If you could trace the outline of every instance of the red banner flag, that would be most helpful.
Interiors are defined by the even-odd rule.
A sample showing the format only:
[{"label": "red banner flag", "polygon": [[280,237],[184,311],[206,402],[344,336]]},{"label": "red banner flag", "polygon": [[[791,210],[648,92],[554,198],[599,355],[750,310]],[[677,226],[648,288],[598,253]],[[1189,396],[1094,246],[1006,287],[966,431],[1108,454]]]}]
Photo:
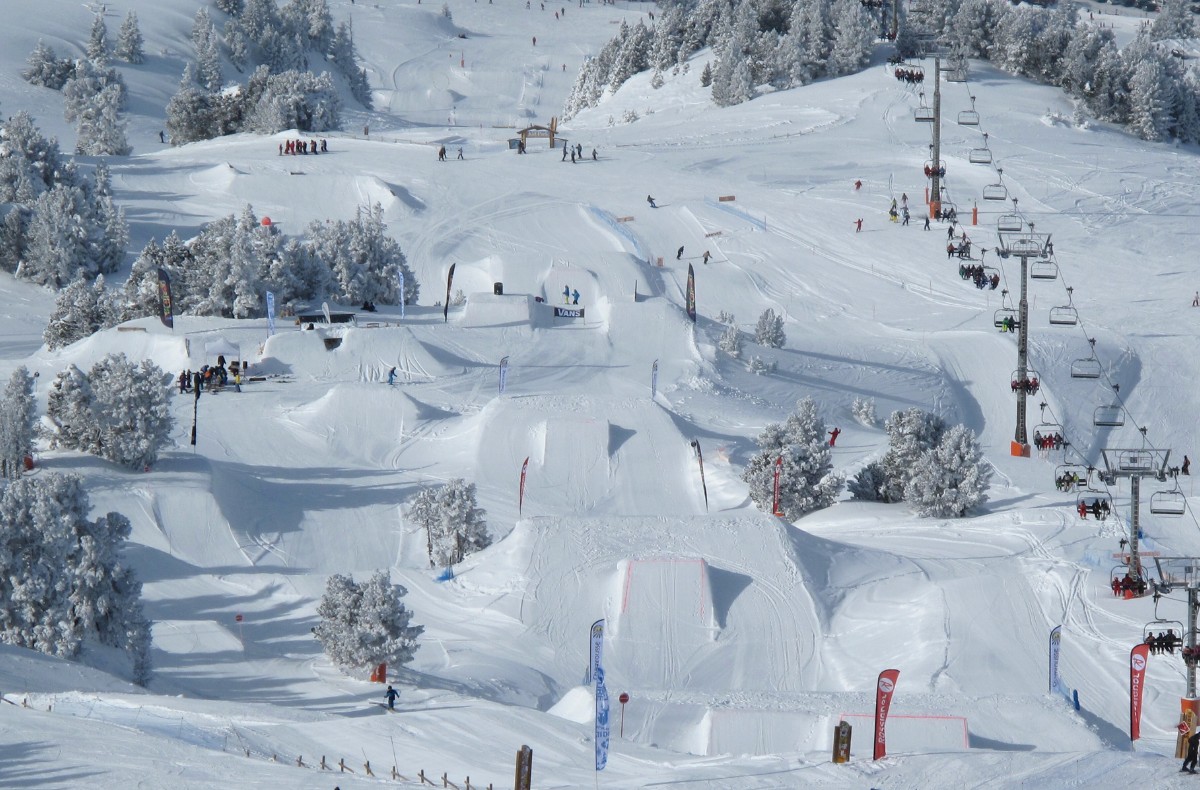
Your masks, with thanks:
[{"label": "red banner flag", "polygon": [[784,516],[780,506],[780,472],[782,464],[782,459],[780,456],[776,461],[774,468],[772,513],[779,518]]},{"label": "red banner flag", "polygon": [[523,502],[527,472],[529,461],[529,456],[524,461],[521,469],[519,485],[519,515],[521,515],[523,510]]},{"label": "red banner flag", "polygon": [[889,669],[881,672],[878,677],[875,716],[873,759],[877,760],[886,756],[886,720],[891,704],[892,698],[898,678],[899,670],[895,669]]},{"label": "red banner flag", "polygon": [[1140,739],[1140,724],[1145,674],[1148,662],[1149,646],[1145,644],[1138,644],[1131,650],[1130,657],[1130,737],[1132,742]]}]

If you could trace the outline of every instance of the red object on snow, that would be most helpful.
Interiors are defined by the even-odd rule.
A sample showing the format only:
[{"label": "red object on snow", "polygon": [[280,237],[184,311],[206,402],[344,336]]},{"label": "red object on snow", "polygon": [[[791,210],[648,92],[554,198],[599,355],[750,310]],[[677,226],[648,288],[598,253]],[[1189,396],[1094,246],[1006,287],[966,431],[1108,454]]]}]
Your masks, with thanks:
[{"label": "red object on snow", "polygon": [[35,468],[35,463],[33,457],[29,455],[25,455],[23,461],[24,469],[27,471],[31,471]]},{"label": "red object on snow", "polygon": [[264,216],[261,220],[261,225],[265,227],[270,227],[272,224],[272,219],[268,216]]}]

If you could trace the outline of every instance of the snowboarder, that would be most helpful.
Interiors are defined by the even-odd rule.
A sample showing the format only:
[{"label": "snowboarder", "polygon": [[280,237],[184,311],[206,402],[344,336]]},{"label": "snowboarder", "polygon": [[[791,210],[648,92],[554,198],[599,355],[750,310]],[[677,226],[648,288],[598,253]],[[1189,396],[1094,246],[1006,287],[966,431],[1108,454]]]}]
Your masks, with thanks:
[{"label": "snowboarder", "polygon": [[461,146],[457,150],[457,159],[460,160],[464,160],[463,150]]},{"label": "snowboarder", "polygon": [[927,216],[925,216],[923,230],[927,231],[930,230],[930,218]]},{"label": "snowboarder", "polygon": [[907,206],[908,200],[907,194],[903,192],[901,198],[903,206]]},{"label": "snowboarder", "polygon": [[591,152],[593,161],[598,161],[597,156],[597,151],[594,147]]},{"label": "snowboarder", "polygon": [[910,213],[906,206],[902,211],[902,226],[908,226],[910,219]]},{"label": "snowboarder", "polygon": [[396,367],[392,366],[388,373],[387,382],[389,386],[393,386],[396,374]]},{"label": "snowboarder", "polygon": [[1190,459],[1185,454],[1181,468],[1181,474],[1190,476]]},{"label": "snowboarder", "polygon": [[563,290],[564,304],[570,304],[570,293],[571,293],[569,285],[565,285]]},{"label": "snowboarder", "polygon": [[439,161],[446,161],[446,149],[444,145],[439,147],[438,153],[438,157]]},{"label": "snowboarder", "polygon": [[706,249],[702,256],[702,260],[704,264],[708,263],[711,256],[711,252]]},{"label": "snowboarder", "polygon": [[652,208],[657,208],[655,200],[652,196],[648,195],[647,197],[647,201]]},{"label": "snowboarder", "polygon": [[395,701],[398,696],[398,692],[390,685],[389,685],[385,694],[389,710],[394,710]]},{"label": "snowboarder", "polygon": [[856,233],[861,232],[861,230],[863,221],[862,217],[855,220],[856,229]]},{"label": "snowboarder", "polygon": [[684,246],[681,246],[677,251],[677,260],[680,260],[684,251]]},{"label": "snowboarder", "polygon": [[829,445],[830,447],[834,447],[836,445],[836,441],[841,432],[839,428],[835,427],[834,429],[829,432],[830,436]]},{"label": "snowboarder", "polygon": [[572,293],[572,305],[578,305],[579,303],[580,294],[576,288]]},{"label": "snowboarder", "polygon": [[159,135],[160,139],[160,143],[166,144],[165,143],[165,132],[162,130],[160,130]]},{"label": "snowboarder", "polygon": [[570,151],[570,158],[572,163],[577,163],[577,160],[575,150],[572,148]]},{"label": "snowboarder", "polygon": [[536,36],[532,37],[532,45],[535,46],[536,46]]}]

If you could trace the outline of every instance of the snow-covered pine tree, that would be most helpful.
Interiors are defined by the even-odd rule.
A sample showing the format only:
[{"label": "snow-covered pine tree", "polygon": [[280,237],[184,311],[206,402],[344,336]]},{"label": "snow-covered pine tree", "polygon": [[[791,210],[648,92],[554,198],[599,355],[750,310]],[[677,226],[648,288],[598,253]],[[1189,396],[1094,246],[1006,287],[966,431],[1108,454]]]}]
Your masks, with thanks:
[{"label": "snow-covered pine tree", "polygon": [[1137,66],[1130,84],[1130,109],[1129,126],[1131,131],[1143,140],[1156,141],[1167,139],[1174,124],[1172,115],[1174,90],[1167,80],[1165,71],[1156,57],[1148,57]]},{"label": "snow-covered pine tree", "polygon": [[875,35],[871,17],[859,0],[834,0],[831,9],[831,21],[833,28],[830,44],[830,53],[826,72],[831,76],[839,76],[858,72],[866,66],[874,43]]},{"label": "snow-covered pine tree", "polygon": [[56,289],[63,287],[91,265],[89,243],[91,236],[90,213],[83,190],[76,186],[56,185],[38,198],[34,205],[27,235],[28,241],[27,254],[15,273],[18,278]]},{"label": "snow-covered pine tree", "polygon": [[907,410],[894,412],[885,423],[885,429],[889,437],[889,448],[882,460],[885,484],[879,491],[879,500],[886,502],[898,502],[904,499],[904,492],[920,458],[928,450],[938,445],[946,429],[944,421],[939,417],[915,406]]},{"label": "snow-covered pine tree", "polygon": [[403,666],[413,659],[423,627],[411,625],[411,614],[401,600],[408,592],[403,586],[391,583],[388,572],[379,571],[361,586],[348,576],[334,575],[327,580],[326,590],[317,610],[321,622],[312,630],[330,661],[344,671],[357,671],[382,663]]},{"label": "snow-covered pine tree", "polygon": [[38,44],[27,60],[27,67],[22,73],[22,77],[31,84],[47,87],[56,90],[61,90],[68,80],[74,75],[75,63],[69,59],[58,59],[54,50],[39,39]]},{"label": "snow-covered pine tree", "polygon": [[407,514],[411,520],[427,532],[427,549],[431,567],[449,566],[461,561],[467,555],[491,545],[484,518],[487,512],[477,506],[475,485],[456,477],[440,488],[422,488],[410,503]]},{"label": "snow-covered pine tree", "polygon": [[114,272],[124,263],[129,237],[129,229],[123,208],[114,201],[111,186],[111,174],[106,162],[100,160],[95,169],[91,183],[84,182],[85,193],[90,203],[92,222],[89,242],[92,252],[95,273],[105,274]]},{"label": "snow-covered pine tree", "polygon": [[249,63],[249,42],[240,23],[235,19],[229,19],[224,26],[224,38],[230,61],[239,72],[243,72]]},{"label": "snow-covered pine tree", "polygon": [[190,63],[185,68],[180,88],[167,103],[165,125],[172,145],[180,145],[201,140],[209,139],[217,134],[217,128],[214,97],[202,90],[195,83],[194,70]]},{"label": "snow-covered pine tree", "polygon": [[748,484],[750,497],[760,509],[770,511],[773,499],[775,466],[778,459],[782,459],[780,470],[780,506],[787,520],[793,521],[810,512],[830,506],[836,499],[844,484],[844,478],[832,471],[831,453],[823,420],[819,416],[815,401],[808,397],[798,402],[795,410],[785,423],[768,424],[756,440],[760,450],[749,462],[741,478]]},{"label": "snow-covered pine tree", "polygon": [[110,56],[110,48],[107,36],[107,29],[102,16],[98,13],[93,22],[86,51],[86,56],[89,61],[98,68],[103,68],[107,66]]},{"label": "snow-covered pine tree", "polygon": [[916,514],[923,517],[962,517],[985,502],[992,472],[990,465],[985,460],[974,432],[961,424],[945,432],[937,446],[924,452],[913,469],[913,474],[905,489],[905,499],[912,503]]},{"label": "snow-covered pine tree", "polygon": [[851,409],[853,417],[861,424],[868,427],[874,427],[877,421],[875,398],[859,397],[854,397]]},{"label": "snow-covered pine tree", "polygon": [[0,400],[0,476],[11,479],[21,476],[24,470],[24,458],[32,455],[37,421],[37,406],[34,394],[34,378],[26,366],[20,366],[13,372]]},{"label": "snow-covered pine tree", "polygon": [[1156,41],[1167,39],[1190,39],[1196,36],[1196,28],[1193,15],[1192,3],[1187,0],[1163,0],[1160,5],[1160,10],[1150,27],[1150,37]]},{"label": "snow-covered pine tree", "polygon": [[120,108],[124,102],[123,87],[115,84],[108,84],[95,95],[89,105],[79,111],[77,115],[77,139],[75,153],[93,156],[127,156],[132,150],[125,133],[126,124],[120,117]]},{"label": "snow-covered pine tree", "polygon": [[1005,9],[990,0],[963,0],[954,16],[948,32],[950,48],[969,58],[988,58],[995,40],[996,28]]},{"label": "snow-covered pine tree", "polygon": [[97,454],[110,461],[133,469],[141,469],[156,462],[160,451],[170,443],[173,418],[168,407],[169,376],[148,359],[134,365],[122,354],[109,354],[93,366],[88,376],[94,398],[91,407],[93,419],[101,426],[101,445]]},{"label": "snow-covered pine tree", "polygon": [[847,488],[854,499],[868,501],[882,501],[887,482],[882,463],[878,461],[872,461],[864,466],[847,484]]},{"label": "snow-covered pine tree", "polygon": [[269,134],[289,129],[317,132],[338,128],[341,103],[330,75],[324,72],[320,75],[292,70],[271,75],[264,90],[253,106],[246,108],[245,130]]},{"label": "snow-covered pine tree", "polygon": [[19,204],[11,207],[0,223],[0,270],[13,274],[16,270],[25,253],[27,239],[26,234],[30,216],[30,212]]},{"label": "snow-covered pine tree", "polygon": [[767,308],[760,316],[756,325],[754,337],[756,344],[772,348],[782,348],[786,342],[786,337],[782,315],[777,315],[772,308]]},{"label": "snow-covered pine tree", "polygon": [[703,87],[708,87],[712,86],[713,76],[712,62],[709,61],[705,63],[700,75],[700,85]]},{"label": "snow-covered pine tree", "polygon": [[243,4],[242,0],[215,0],[215,6],[221,11],[235,17],[239,16],[243,10]]},{"label": "snow-covered pine tree", "polygon": [[91,335],[100,330],[113,326],[117,323],[114,306],[105,286],[103,275],[91,282],[81,279],[76,279],[58,293],[54,307],[42,338],[50,350],[61,348]]},{"label": "snow-covered pine tree", "polygon": [[137,16],[135,11],[131,9],[127,14],[119,30],[118,39],[115,50],[115,56],[131,64],[140,64],[144,62],[144,41],[140,30]]},{"label": "snow-covered pine tree", "polygon": [[48,391],[47,414],[48,427],[43,424],[41,432],[48,441],[52,449],[75,449],[87,452],[95,452],[100,443],[100,427],[92,418],[93,395],[90,383],[87,377],[79,368],[72,364],[58,374]]},{"label": "snow-covered pine tree", "polygon": [[722,334],[718,341],[718,348],[735,358],[740,359],[742,352],[742,340],[741,333],[736,325],[735,326],[731,321]]},{"label": "snow-covered pine tree", "polygon": [[15,202],[30,207],[41,194],[58,184],[73,186],[78,182],[78,174],[73,161],[62,155],[56,139],[46,139],[35,125],[31,116],[26,111],[19,111],[0,125],[0,136],[4,138],[6,155],[0,158],[0,202]]},{"label": "snow-covered pine tree", "polygon": [[337,69],[347,80],[352,96],[367,109],[371,109],[373,105],[369,82],[364,69],[359,66],[359,56],[354,44],[352,26],[347,22],[343,22],[338,25],[331,44],[330,57]]},{"label": "snow-covered pine tree", "polygon": [[75,658],[90,641],[125,650],[131,659],[134,682],[143,683],[149,678],[150,628],[141,611],[141,584],[120,559],[119,548],[131,531],[127,518],[112,512],[95,521],[89,521],[90,503],[79,477],[72,475],[48,475],[12,480],[0,494],[0,642],[30,648],[66,658]]}]

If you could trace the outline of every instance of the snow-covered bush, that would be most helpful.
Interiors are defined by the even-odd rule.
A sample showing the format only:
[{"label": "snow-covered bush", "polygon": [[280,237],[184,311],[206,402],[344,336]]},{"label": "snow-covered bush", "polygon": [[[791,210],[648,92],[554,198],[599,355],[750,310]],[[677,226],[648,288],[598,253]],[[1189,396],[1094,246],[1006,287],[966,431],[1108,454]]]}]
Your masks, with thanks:
[{"label": "snow-covered bush", "polygon": [[147,359],[134,366],[124,355],[110,354],[95,364],[86,376],[73,365],[56,377],[48,396],[47,416],[53,427],[48,436],[52,446],[78,450],[96,455],[123,466],[140,469],[155,462],[161,449],[169,444],[173,421],[167,403],[170,377]]},{"label": "snow-covered bush", "polygon": [[14,371],[0,399],[0,474],[5,478],[18,478],[24,471],[24,459],[32,454],[37,422],[37,406],[34,394],[34,377],[24,365]]},{"label": "snow-covered bush", "polygon": [[107,29],[102,14],[97,14],[93,22],[86,51],[87,60],[97,67],[103,68],[107,65],[110,55],[110,48],[107,36]]},{"label": "snow-covered bush", "polygon": [[749,486],[749,496],[759,508],[770,512],[773,503],[775,467],[778,459],[782,459],[779,478],[779,505],[786,518],[793,521],[810,512],[827,507],[835,501],[844,484],[844,478],[832,470],[831,454],[824,422],[818,415],[816,403],[810,397],[799,401],[793,414],[782,424],[769,424],[756,439],[760,450],[750,461],[741,477]]},{"label": "snow-covered bush", "polygon": [[721,310],[718,315],[716,320],[719,323],[727,325],[733,325],[735,322],[735,315],[724,310]]},{"label": "snow-covered bush", "polygon": [[326,590],[317,610],[321,622],[312,630],[331,662],[345,671],[359,670],[382,663],[401,665],[410,663],[418,646],[416,640],[424,630],[422,626],[410,625],[411,615],[401,600],[408,592],[403,586],[391,583],[388,572],[380,571],[360,585],[348,576],[334,575],[327,580]]},{"label": "snow-covered bush", "polygon": [[631,108],[624,111],[622,115],[622,121],[627,124],[636,122],[639,118],[638,112]]},{"label": "snow-covered bush", "polygon": [[742,336],[737,326],[732,323],[728,325],[718,341],[718,348],[735,358],[740,358],[742,353]]},{"label": "snow-covered bush", "polygon": [[847,488],[854,499],[869,501],[881,501],[881,492],[885,489],[886,478],[881,461],[873,461],[864,466],[855,476],[848,481]]},{"label": "snow-covered bush", "polygon": [[758,355],[753,355],[748,364],[748,369],[757,375],[765,375],[773,373],[777,370],[777,362],[773,361],[769,363],[765,361]]},{"label": "snow-covered bush", "polygon": [[449,21],[452,21],[452,14],[448,4],[444,3],[441,9],[441,15]]},{"label": "snow-covered bush", "polygon": [[43,339],[49,349],[54,350],[68,345],[118,323],[112,299],[105,286],[102,274],[91,283],[81,279],[74,280],[57,294],[55,306],[43,335]]},{"label": "snow-covered bush", "polygon": [[413,522],[426,531],[428,555],[431,567],[450,566],[461,561],[467,555],[487,547],[492,543],[484,519],[486,511],[477,506],[475,485],[456,477],[440,488],[422,488],[409,504],[407,515]]},{"label": "snow-covered bush", "polygon": [[141,584],[119,556],[119,549],[130,533],[130,522],[122,514],[111,512],[94,521],[89,521],[90,503],[79,477],[72,475],[47,475],[11,480],[0,495],[0,642],[66,658],[76,658],[92,642],[126,651],[132,662],[133,681],[144,684],[149,678],[150,629],[140,604]]},{"label": "snow-covered bush", "polygon": [[868,427],[872,427],[877,423],[876,406],[874,398],[859,397],[855,397],[852,403],[851,411],[854,418],[861,424]]},{"label": "snow-covered bush", "polygon": [[786,342],[786,336],[783,326],[783,315],[776,315],[773,309],[768,308],[760,316],[755,327],[755,342],[760,345],[773,348],[782,348]]},{"label": "snow-covered bush", "polygon": [[986,501],[992,472],[990,465],[985,461],[975,433],[964,426],[958,425],[947,431],[936,446],[922,454],[905,489],[905,499],[912,503],[917,515],[925,517],[962,517]]},{"label": "snow-covered bush", "polygon": [[22,77],[31,84],[47,87],[56,90],[61,90],[68,80],[74,76],[75,68],[75,62],[69,58],[58,59],[53,49],[39,40],[35,49],[29,56],[27,69],[22,72]]}]

